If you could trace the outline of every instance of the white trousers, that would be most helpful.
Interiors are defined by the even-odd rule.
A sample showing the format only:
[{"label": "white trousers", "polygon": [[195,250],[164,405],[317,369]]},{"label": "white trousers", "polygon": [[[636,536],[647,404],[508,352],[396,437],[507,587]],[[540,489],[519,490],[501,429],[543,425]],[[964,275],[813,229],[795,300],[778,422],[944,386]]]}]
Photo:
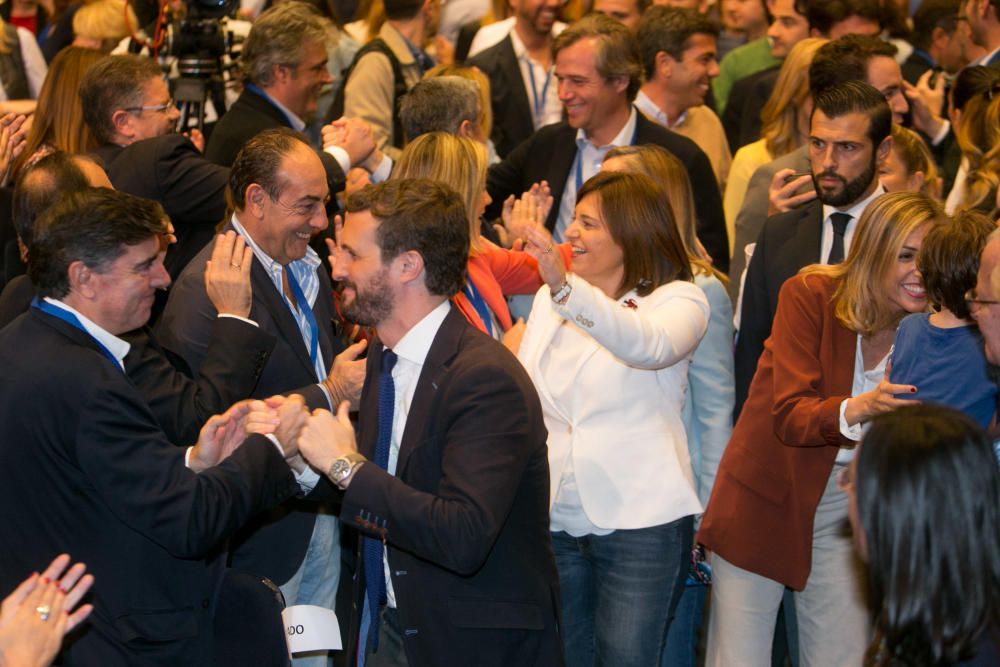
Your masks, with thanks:
[{"label": "white trousers", "polygon": [[[799,667],[860,667],[871,638],[869,615],[863,596],[863,567],[855,554],[847,518],[848,496],[837,487],[836,476],[843,466],[835,465],[818,507],[814,523],[811,570],[804,591],[794,593],[799,645]],[[711,561],[713,576],[706,667],[769,667],[776,618],[784,590],[783,584],[740,568],[713,554]]]}]

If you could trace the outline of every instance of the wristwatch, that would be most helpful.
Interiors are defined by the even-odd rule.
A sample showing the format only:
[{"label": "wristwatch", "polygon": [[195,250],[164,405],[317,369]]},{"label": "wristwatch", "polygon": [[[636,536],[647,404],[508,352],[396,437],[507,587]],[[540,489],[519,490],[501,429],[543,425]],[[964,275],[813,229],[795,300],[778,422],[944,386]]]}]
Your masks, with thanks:
[{"label": "wristwatch", "polygon": [[569,297],[572,290],[572,285],[566,279],[560,287],[560,288],[554,292],[550,290],[552,299],[556,304],[561,305],[565,304]]},{"label": "wristwatch", "polygon": [[328,477],[339,487],[343,488],[341,485],[350,478],[356,467],[367,460],[364,456],[357,452],[353,452],[337,459],[332,463],[328,472]]}]

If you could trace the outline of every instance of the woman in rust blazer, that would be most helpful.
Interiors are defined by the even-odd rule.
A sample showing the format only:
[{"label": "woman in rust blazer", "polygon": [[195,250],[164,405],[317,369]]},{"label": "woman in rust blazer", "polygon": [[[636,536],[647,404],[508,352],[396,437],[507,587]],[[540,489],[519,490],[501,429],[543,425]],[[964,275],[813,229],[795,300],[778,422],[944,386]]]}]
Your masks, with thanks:
[{"label": "woman in rust blazer", "polygon": [[883,377],[896,326],[905,313],[923,311],[927,306],[915,261],[927,224],[944,216],[939,205],[921,194],[895,193],[876,198],[859,220],[846,262],[838,265],[808,267],[782,285],[773,329],[751,385],[750,393],[724,455],[698,538],[713,554],[714,571],[707,665],[770,665],[770,649],[777,610],[785,587],[795,588],[801,667],[861,665],[870,627],[846,523],[848,498],[836,484],[836,475],[850,460],[864,422],[905,402],[893,395],[910,393],[911,387],[886,383]]}]

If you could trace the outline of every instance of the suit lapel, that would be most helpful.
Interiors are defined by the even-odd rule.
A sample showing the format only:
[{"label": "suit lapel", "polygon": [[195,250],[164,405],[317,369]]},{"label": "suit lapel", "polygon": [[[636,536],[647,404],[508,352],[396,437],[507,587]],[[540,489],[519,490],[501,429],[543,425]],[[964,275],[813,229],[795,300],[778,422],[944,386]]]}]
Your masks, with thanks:
[{"label": "suit lapel", "polygon": [[[534,313],[530,321],[530,326],[538,326],[538,334],[533,337],[534,343],[528,348],[524,349],[525,354],[523,355],[525,366],[530,369],[540,369],[541,357],[550,347],[553,339],[560,326],[564,326],[564,319],[553,307],[548,307],[544,314]],[[566,414],[559,402],[555,400],[550,391],[544,376],[540,373],[532,379],[542,402],[556,412],[560,413],[567,422],[572,423],[571,415]],[[588,337],[590,348],[581,354],[574,368],[567,371],[576,375],[586,364],[589,359],[598,350],[598,344],[593,339]],[[526,336],[525,340],[530,343],[532,339]],[[573,326],[568,322],[565,326]],[[535,315],[544,315],[539,318]]]},{"label": "suit lapel", "polygon": [[[554,135],[551,147],[539,146],[540,151],[550,151],[550,168],[546,177],[552,190],[553,204],[546,221],[546,226],[551,232],[555,227],[559,214],[561,203],[568,179],[575,176],[570,173],[577,153],[577,149],[575,139],[577,131],[565,123]],[[542,159],[542,154],[537,157]]]},{"label": "suit lapel", "polygon": [[[294,351],[296,356],[309,373],[310,377],[315,377],[315,368],[307,350],[297,323],[291,313],[282,296],[278,291],[260,262],[254,257],[251,272],[251,279],[254,301],[259,303],[275,323],[279,333]],[[251,318],[260,321],[252,313]],[[321,343],[323,339],[322,333],[319,339]]]},{"label": "suit lapel", "polygon": [[798,222],[795,226],[795,246],[801,250],[799,257],[809,260],[794,270],[809,264],[821,262],[822,226],[822,205],[816,199],[801,209],[801,215]]},{"label": "suit lapel", "polygon": [[528,98],[518,61],[513,48],[511,37],[508,35],[503,41],[498,60],[498,64],[506,82],[507,92],[511,98],[512,106],[516,111],[516,122],[530,132],[533,128],[531,103]]}]

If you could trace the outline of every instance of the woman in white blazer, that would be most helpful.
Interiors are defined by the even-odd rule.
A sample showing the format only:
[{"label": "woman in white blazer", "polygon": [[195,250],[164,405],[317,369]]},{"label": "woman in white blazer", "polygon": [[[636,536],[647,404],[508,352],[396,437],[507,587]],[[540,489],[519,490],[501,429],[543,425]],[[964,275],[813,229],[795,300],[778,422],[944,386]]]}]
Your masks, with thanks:
[{"label": "woman in white blazer", "polygon": [[670,209],[658,187],[646,176],[623,173],[600,173],[586,183],[579,191],[574,219],[564,235],[574,253],[568,274],[541,223],[529,227],[527,251],[539,259],[539,270],[546,283],[537,293],[518,355],[538,389],[548,433],[552,538],[560,579],[564,641],[568,665],[657,666],[669,620],[687,574],[694,518],[702,509],[695,491],[682,416],[690,357],[706,330],[710,310],[703,292],[693,284],[690,264]]}]

